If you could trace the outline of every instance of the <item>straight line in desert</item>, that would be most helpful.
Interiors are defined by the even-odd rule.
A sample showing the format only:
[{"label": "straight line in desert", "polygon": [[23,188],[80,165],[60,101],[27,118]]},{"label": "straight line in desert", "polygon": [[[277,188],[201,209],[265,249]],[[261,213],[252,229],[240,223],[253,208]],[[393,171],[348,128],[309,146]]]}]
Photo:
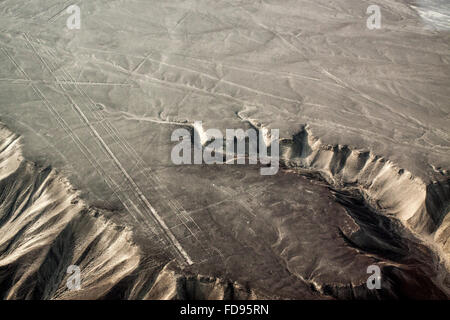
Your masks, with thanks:
[{"label": "straight line in desert", "polygon": [[[78,112],[82,119],[90,129],[95,136],[101,144],[104,149],[112,159],[116,165],[126,178],[133,187],[138,197],[145,205],[150,211],[153,217],[158,223],[174,246],[182,256],[189,265],[193,264],[193,261],[170,230],[161,217],[154,208],[149,202],[142,192],[139,187],[125,169],[121,163],[114,154],[100,135],[97,131],[93,126],[85,115],[75,102],[69,97],[68,97],[74,108]],[[37,52],[33,45],[26,34],[23,35],[29,44],[33,49],[50,73],[53,74],[52,70],[50,69],[48,65],[43,59]]]}]

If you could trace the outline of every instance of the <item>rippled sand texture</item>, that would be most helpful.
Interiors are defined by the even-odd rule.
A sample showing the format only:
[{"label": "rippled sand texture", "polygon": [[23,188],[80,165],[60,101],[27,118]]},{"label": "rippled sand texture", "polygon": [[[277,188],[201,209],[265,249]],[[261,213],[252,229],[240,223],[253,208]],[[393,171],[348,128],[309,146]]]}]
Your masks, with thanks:
[{"label": "rippled sand texture", "polygon": [[[14,1],[0,3],[0,121],[7,126],[1,130],[0,292],[4,298],[258,298],[448,298],[450,281],[449,167],[450,33],[444,28],[431,25],[409,4],[422,8],[419,3],[381,0],[382,26],[379,31],[366,29],[367,3],[359,1],[94,1],[81,3],[81,30],[66,29],[66,1]],[[181,127],[194,131],[193,121],[203,121],[203,128],[280,129],[283,170],[275,176],[260,176],[258,166],[174,166],[170,159],[172,131]],[[66,267],[71,264],[80,265],[84,281],[81,291],[68,291],[65,285]],[[367,290],[367,265],[380,264],[384,278],[382,291]]]}]

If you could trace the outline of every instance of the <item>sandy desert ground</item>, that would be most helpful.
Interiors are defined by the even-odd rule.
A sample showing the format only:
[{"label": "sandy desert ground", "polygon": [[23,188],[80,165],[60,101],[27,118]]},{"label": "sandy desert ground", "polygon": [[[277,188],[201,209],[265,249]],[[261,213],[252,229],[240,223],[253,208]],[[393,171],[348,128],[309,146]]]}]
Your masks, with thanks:
[{"label": "sandy desert ground", "polygon": [[[450,295],[450,139],[450,6],[444,1],[385,0],[185,1],[109,1],[3,0],[0,9],[0,297],[7,299],[384,299],[408,298],[447,299]],[[171,133],[179,127],[198,134],[207,129],[278,129],[280,133],[280,171],[274,176],[261,176],[259,165],[173,165]],[[366,284],[370,264],[382,268],[381,290],[370,290]],[[369,30],[366,25],[369,5],[381,7],[381,29]],[[79,5],[81,12],[80,30],[67,28],[68,5]],[[81,290],[67,288],[68,266],[80,266]],[[203,129],[192,126],[195,121],[202,121]]]}]

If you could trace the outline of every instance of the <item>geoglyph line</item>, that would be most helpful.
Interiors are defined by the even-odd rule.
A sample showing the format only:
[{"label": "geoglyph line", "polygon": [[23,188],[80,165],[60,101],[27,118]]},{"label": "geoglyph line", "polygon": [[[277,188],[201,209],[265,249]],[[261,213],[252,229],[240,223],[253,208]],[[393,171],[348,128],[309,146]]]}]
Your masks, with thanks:
[{"label": "geoglyph line", "polygon": [[[170,241],[184,259],[189,265],[193,264],[192,260],[173,234],[164,221],[149,202],[139,187],[134,180],[129,174],[101,136],[80,108],[67,93],[66,96],[72,104],[72,106],[100,143],[103,148],[132,186],[136,195],[145,205],[149,209],[152,216],[159,225]],[[23,34],[26,40],[48,70],[55,78],[58,81],[51,69],[42,57],[36,50],[26,34]],[[59,86],[65,91],[62,85],[59,82]]]}]

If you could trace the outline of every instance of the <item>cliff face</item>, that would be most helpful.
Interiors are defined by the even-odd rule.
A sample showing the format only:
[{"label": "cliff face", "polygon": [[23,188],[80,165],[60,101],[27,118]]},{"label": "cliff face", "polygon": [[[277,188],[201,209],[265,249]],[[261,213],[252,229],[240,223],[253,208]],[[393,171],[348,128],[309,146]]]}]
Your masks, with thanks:
[{"label": "cliff face", "polygon": [[429,245],[439,252],[448,267],[450,260],[450,249],[448,240],[450,236],[449,212],[450,208],[450,178],[447,170],[438,171],[433,181],[428,183],[390,161],[368,151],[354,150],[345,145],[327,145],[322,143],[320,139],[313,137],[306,128],[289,140],[285,140],[281,147],[283,151],[283,162],[287,168],[300,168],[318,171],[330,184],[341,190],[356,190],[362,194],[366,202],[374,209],[384,214],[398,219]]}]

